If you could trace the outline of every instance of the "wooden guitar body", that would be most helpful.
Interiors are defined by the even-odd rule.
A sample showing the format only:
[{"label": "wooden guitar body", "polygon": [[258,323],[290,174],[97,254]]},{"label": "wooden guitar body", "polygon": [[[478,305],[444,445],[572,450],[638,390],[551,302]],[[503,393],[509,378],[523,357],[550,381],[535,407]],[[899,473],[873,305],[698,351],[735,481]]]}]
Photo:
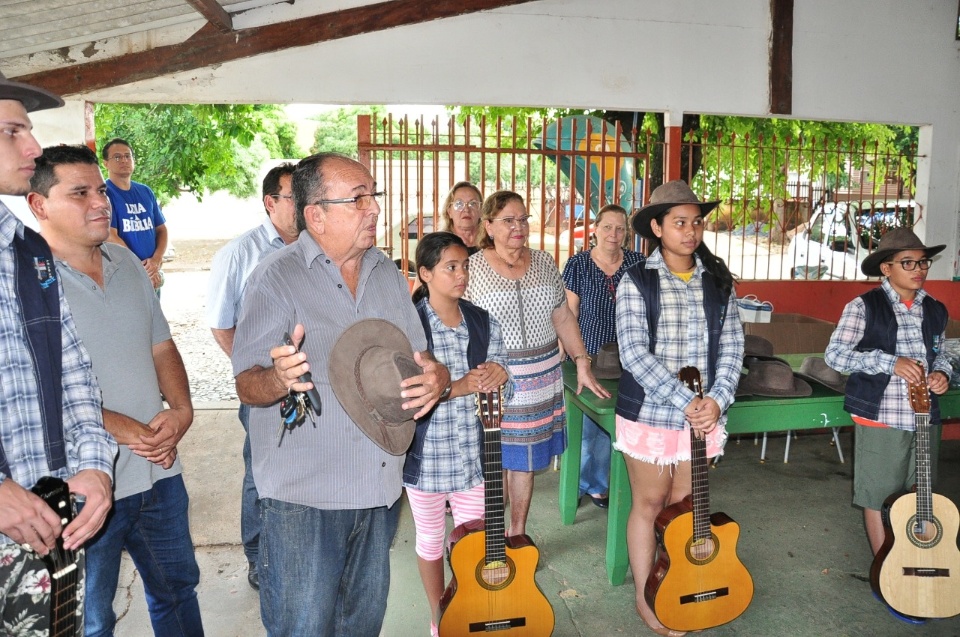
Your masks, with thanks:
[{"label": "wooden guitar body", "polygon": [[921,618],[944,618],[960,614],[960,553],[956,544],[960,520],[956,505],[947,498],[932,491],[932,475],[930,441],[930,401],[929,390],[925,381],[908,385],[908,394],[915,421],[916,484],[913,492],[904,495],[894,494],[887,498],[880,511],[885,534],[884,542],[874,559],[871,569],[871,584],[875,592],[893,609],[904,614]]},{"label": "wooden guitar body", "polygon": [[449,559],[453,577],[440,602],[441,618],[438,626],[440,637],[457,637],[493,632],[525,637],[549,636],[553,632],[554,618],[552,607],[536,583],[534,576],[539,559],[539,551],[527,535],[505,538],[505,564],[489,565],[485,563],[486,534],[482,521],[477,520],[458,526],[450,537],[456,540],[451,549]]},{"label": "wooden guitar body", "polygon": [[722,512],[709,515],[710,528],[709,537],[694,543],[694,519],[692,495],[665,509],[657,516],[655,527],[660,546],[659,557],[645,586],[645,597],[661,623],[675,631],[694,631],[718,626],[734,620],[744,612],[752,600],[754,589],[752,577],[737,556],[737,544],[740,532],[739,525]]},{"label": "wooden guitar body", "polygon": [[489,632],[496,632],[518,637],[546,637],[552,634],[555,622],[552,606],[537,585],[534,577],[539,559],[539,551],[527,535],[505,537],[500,425],[502,416],[502,405],[499,391],[477,394],[478,414],[484,433],[484,460],[485,496],[484,519],[467,522],[456,527],[450,537],[449,560],[453,578],[441,597],[438,629],[440,637],[463,637]]},{"label": "wooden guitar body", "polygon": [[882,510],[882,517],[886,533],[884,543],[874,560],[871,570],[871,586],[884,601],[900,613],[923,618],[945,618],[960,614],[960,551],[957,546],[957,537],[960,530],[960,513],[951,500],[936,493],[932,494],[932,522],[926,522],[917,528],[917,502],[915,493],[889,496]]}]

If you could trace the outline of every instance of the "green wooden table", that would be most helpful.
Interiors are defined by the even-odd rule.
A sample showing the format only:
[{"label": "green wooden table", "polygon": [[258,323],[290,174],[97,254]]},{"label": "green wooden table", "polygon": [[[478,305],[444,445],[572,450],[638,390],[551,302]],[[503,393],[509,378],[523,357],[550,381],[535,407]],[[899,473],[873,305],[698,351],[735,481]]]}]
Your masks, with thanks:
[{"label": "green wooden table", "polygon": [[[775,398],[749,397],[738,399],[728,412],[727,431],[731,434],[763,433],[805,429],[816,429],[852,425],[849,415],[843,409],[843,396],[814,383],[814,394],[805,398]],[[567,422],[568,446],[561,459],[559,491],[559,507],[562,524],[569,525],[574,523],[578,506],[583,413],[587,414],[615,439],[615,408],[618,380],[603,380],[599,382],[611,393],[611,398],[601,399],[588,389],[584,389],[579,396],[575,393],[577,384],[575,366],[568,362],[563,365]],[[622,454],[614,449],[611,455],[609,500],[606,547],[606,565],[609,582],[614,586],[623,584],[628,566],[626,539],[626,525],[631,506],[631,491]],[[940,398],[941,414],[944,419],[960,417],[960,389],[952,389]],[[798,367],[805,355],[784,356],[793,365]]]}]

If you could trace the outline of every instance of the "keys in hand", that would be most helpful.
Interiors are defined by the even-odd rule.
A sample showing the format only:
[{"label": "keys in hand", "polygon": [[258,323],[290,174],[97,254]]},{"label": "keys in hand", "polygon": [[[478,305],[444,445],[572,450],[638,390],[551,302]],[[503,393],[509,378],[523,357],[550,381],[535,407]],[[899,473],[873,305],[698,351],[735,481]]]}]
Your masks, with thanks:
[{"label": "keys in hand", "polygon": [[278,433],[278,447],[282,441],[285,431],[292,431],[303,424],[308,414],[312,424],[316,428],[316,423],[313,409],[308,405],[306,395],[302,392],[291,392],[280,401],[280,409],[281,421]]}]

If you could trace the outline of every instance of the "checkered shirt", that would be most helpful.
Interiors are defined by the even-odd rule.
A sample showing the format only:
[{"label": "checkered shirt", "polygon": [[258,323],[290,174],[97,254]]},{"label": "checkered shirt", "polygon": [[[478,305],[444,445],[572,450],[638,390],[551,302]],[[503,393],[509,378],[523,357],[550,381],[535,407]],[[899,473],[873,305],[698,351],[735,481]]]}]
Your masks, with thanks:
[{"label": "checkered shirt", "polygon": [[723,413],[719,422],[725,425],[727,408],[732,404],[741,369],[744,342],[743,329],[737,312],[735,293],[730,295],[719,343],[717,370],[708,370],[708,340],[706,318],[703,309],[702,275],[705,270],[699,258],[695,256],[696,268],[688,284],[670,272],[657,248],[642,267],[659,270],[660,298],[660,314],[657,326],[656,353],[650,354],[645,303],[641,293],[630,276],[624,276],[617,289],[616,320],[621,363],[625,372],[631,373],[647,394],[636,421],[647,425],[675,430],[683,429],[685,425],[683,411],[694,398],[694,394],[676,375],[685,366],[695,366],[700,372],[704,387],[709,386],[711,378],[716,377],[706,396],[714,398]]},{"label": "checkered shirt", "polygon": [[[860,353],[855,348],[864,335],[866,323],[864,301],[859,296],[846,305],[825,352],[825,362],[840,373],[889,374],[891,378],[881,399],[877,421],[893,428],[908,431],[915,430],[914,412],[909,402],[908,383],[892,373],[898,357],[906,357],[917,360],[926,360],[926,349],[922,338],[923,300],[928,294],[923,290],[919,290],[910,308],[900,301],[899,295],[885,278],[881,286],[892,306],[898,327],[897,333],[896,354],[890,354],[879,349]],[[938,351],[935,358],[933,371],[941,371],[950,376],[951,366],[942,352]],[[945,333],[935,337],[935,351],[944,340]]]},{"label": "checkered shirt", "polygon": [[[420,491],[432,493],[449,493],[473,488],[483,480],[483,441],[477,422],[475,393],[439,402],[431,417],[424,442],[419,482],[415,487]],[[432,333],[434,357],[448,368],[452,380],[461,379],[469,370],[467,355],[469,333],[464,320],[455,328],[448,327],[439,318],[429,303],[425,303]],[[490,336],[487,361],[498,364],[509,372],[501,329],[497,319],[490,314]],[[505,404],[513,395],[513,379],[508,378],[501,401]]]}]

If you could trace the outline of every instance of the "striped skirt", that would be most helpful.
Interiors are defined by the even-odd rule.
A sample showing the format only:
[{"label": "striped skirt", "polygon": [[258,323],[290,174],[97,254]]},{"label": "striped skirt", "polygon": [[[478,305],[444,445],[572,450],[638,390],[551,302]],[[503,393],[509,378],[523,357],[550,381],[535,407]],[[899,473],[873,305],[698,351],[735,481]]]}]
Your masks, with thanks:
[{"label": "striped skirt", "polygon": [[554,455],[560,455],[566,447],[565,410],[563,400],[563,381],[558,347],[556,342],[534,350],[508,350],[508,365],[514,381],[514,395],[505,408],[501,431],[503,468],[518,471],[536,471],[547,467]]}]

